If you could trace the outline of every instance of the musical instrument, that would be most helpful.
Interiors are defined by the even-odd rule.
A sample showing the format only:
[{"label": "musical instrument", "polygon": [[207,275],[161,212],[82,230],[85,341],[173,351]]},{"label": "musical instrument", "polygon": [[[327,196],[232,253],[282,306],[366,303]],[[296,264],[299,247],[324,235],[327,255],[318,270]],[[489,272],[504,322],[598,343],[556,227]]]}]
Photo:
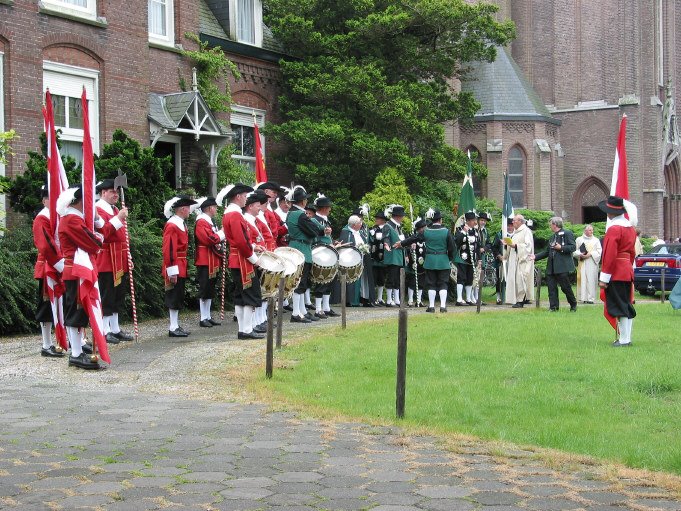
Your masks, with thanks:
[{"label": "musical instrument", "polygon": [[319,244],[312,247],[312,258],[311,279],[313,283],[320,284],[326,284],[331,282],[335,277],[338,271],[339,254],[332,246]]},{"label": "musical instrument", "polygon": [[452,284],[456,285],[457,281],[457,277],[458,269],[455,263],[450,263],[450,273],[449,280],[450,280]]},{"label": "musical instrument", "polygon": [[272,252],[266,251],[261,253],[258,259],[257,264],[260,269],[260,280],[261,294],[263,299],[274,297],[277,293],[280,278],[284,275],[286,269],[284,261],[277,255]]},{"label": "musical instrument", "polygon": [[349,246],[343,246],[337,249],[338,255],[338,272],[342,275],[346,275],[346,283],[349,284],[358,280],[361,276],[363,269],[363,258],[361,253],[357,248]]},{"label": "musical instrument", "polygon": [[273,252],[284,261],[285,267],[284,277],[285,279],[285,288],[284,293],[286,298],[290,297],[298,285],[302,276],[303,267],[305,262],[305,257],[303,253],[296,249],[291,247],[278,247]]}]

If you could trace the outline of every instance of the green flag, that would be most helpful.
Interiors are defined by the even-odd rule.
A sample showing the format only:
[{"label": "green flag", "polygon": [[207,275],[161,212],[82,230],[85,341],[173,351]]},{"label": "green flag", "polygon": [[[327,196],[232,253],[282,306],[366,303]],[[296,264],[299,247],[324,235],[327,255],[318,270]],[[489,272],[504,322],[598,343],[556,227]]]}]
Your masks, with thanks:
[{"label": "green flag", "polygon": [[462,185],[459,205],[458,214],[462,215],[467,212],[475,210],[475,198],[472,177],[472,162],[470,156],[470,150],[468,153],[467,172]]}]

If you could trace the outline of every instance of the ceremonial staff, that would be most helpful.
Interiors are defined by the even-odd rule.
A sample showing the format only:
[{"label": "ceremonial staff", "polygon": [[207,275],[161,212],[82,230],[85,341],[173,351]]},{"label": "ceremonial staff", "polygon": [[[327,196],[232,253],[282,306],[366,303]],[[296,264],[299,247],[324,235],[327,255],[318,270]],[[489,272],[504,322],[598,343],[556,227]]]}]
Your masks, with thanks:
[{"label": "ceremonial staff", "polygon": [[221,299],[220,316],[220,320],[223,321],[224,319],[225,293],[226,282],[227,260],[227,244],[225,240],[222,244],[223,248],[222,274],[221,281]]},{"label": "ceremonial staff", "polygon": [[[139,331],[135,296],[135,292],[133,272],[133,262],[130,247],[130,240],[127,225],[127,219],[123,221],[125,229],[126,250],[129,268],[129,275],[131,299],[132,306],[134,335],[136,343],[139,343]],[[121,203],[122,208],[126,208],[125,204],[124,189],[128,187],[127,180],[127,174],[124,174],[119,168],[118,175],[114,180],[114,188],[120,189]]]},{"label": "ceremonial staff", "polygon": [[[418,280],[418,267],[416,251],[416,243],[412,243],[410,252],[412,256],[412,265],[414,273],[415,283],[415,290],[416,306],[418,307],[419,303],[418,292],[419,287]],[[411,203],[409,205],[411,225],[412,227],[411,234],[414,235],[415,231],[415,226],[413,214],[413,207]]]}]

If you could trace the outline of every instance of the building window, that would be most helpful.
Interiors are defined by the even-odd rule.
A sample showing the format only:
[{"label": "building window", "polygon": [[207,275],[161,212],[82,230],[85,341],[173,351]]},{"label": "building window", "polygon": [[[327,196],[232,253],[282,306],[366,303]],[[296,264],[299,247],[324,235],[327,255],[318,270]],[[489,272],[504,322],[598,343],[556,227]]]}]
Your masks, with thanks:
[{"label": "building window", "polygon": [[72,156],[77,162],[82,162],[83,120],[81,97],[83,87],[85,87],[88,100],[90,131],[92,139],[93,150],[96,154],[99,149],[99,130],[98,113],[99,109],[98,94],[98,83],[99,73],[94,70],[50,62],[44,62],[43,83],[43,92],[49,88],[53,105],[56,129],[61,130],[61,154]]},{"label": "building window", "polygon": [[525,206],[524,189],[525,159],[524,154],[518,146],[513,146],[509,152],[508,165],[508,186],[514,208]]},{"label": "building window", "polygon": [[233,37],[239,42],[260,47],[262,46],[262,0],[230,0],[230,14],[234,13],[234,16],[230,16],[230,20],[233,20],[231,28]]},{"label": "building window", "polygon": [[96,0],[42,0],[43,5],[48,9],[54,10],[59,12],[92,18],[96,18],[97,13]]},{"label": "building window", "polygon": [[148,22],[149,38],[150,42],[167,45],[174,45],[174,9],[173,0],[148,0]]},{"label": "building window", "polygon": [[[255,154],[254,123],[253,113],[255,112],[255,118],[260,130],[264,125],[264,116],[265,112],[261,110],[255,110],[243,107],[233,106],[230,118],[231,128],[234,133],[232,158],[236,160],[239,164],[255,173]],[[263,154],[265,151],[265,140],[261,133],[261,145],[263,149]]]}]

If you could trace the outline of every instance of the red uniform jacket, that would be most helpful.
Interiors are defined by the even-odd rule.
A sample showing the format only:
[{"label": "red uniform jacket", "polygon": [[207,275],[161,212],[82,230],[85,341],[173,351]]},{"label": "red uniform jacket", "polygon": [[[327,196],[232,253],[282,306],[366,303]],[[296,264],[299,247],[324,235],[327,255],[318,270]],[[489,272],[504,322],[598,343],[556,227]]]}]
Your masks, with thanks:
[{"label": "red uniform jacket", "polygon": [[281,219],[278,214],[273,211],[268,207],[264,212],[265,218],[270,231],[275,239],[276,246],[284,246],[285,244],[283,239],[288,232],[288,230],[285,224]]},{"label": "red uniform jacket", "polygon": [[224,241],[224,233],[217,230],[212,220],[208,215],[201,213],[198,217],[195,226],[195,239],[196,243],[195,266],[208,266],[209,278],[214,278],[220,268],[222,261],[222,257],[216,252],[216,248]]},{"label": "red uniform jacket", "polygon": [[263,220],[260,216],[255,218],[257,228],[260,232],[262,236],[265,248],[269,251],[273,251],[277,247],[276,238],[270,228],[267,222]]},{"label": "red uniform jacket", "polygon": [[628,221],[622,217],[622,221],[618,218],[614,219],[612,224],[608,228],[603,243],[600,280],[604,282],[617,281],[633,282],[634,278],[633,264],[635,257],[635,249],[636,233],[634,227],[630,226]]},{"label": "red uniform jacket", "polygon": [[188,235],[186,227],[183,220],[177,216],[173,216],[166,222],[163,232],[163,240],[162,245],[163,259],[162,272],[167,284],[170,276],[187,277],[187,263]]},{"label": "red uniform jacket", "polygon": [[228,264],[229,268],[238,268],[241,272],[242,284],[244,288],[250,287],[252,279],[255,274],[253,265],[257,260],[257,256],[254,252],[249,237],[249,227],[239,207],[235,204],[230,204],[225,210],[223,217],[223,228],[226,240],[230,249],[229,253]]},{"label": "red uniform jacket", "polygon": [[105,222],[104,226],[98,230],[104,237],[104,242],[102,247],[102,251],[97,258],[97,268],[99,272],[113,272],[114,286],[119,285],[123,276],[129,269],[126,242],[125,227],[122,222],[118,219],[117,215],[119,211],[116,207],[111,205],[100,199],[96,204],[97,213]]},{"label": "red uniform jacket", "polygon": [[76,280],[78,277],[72,276],[73,258],[78,247],[90,255],[90,259],[94,268],[96,268],[96,259],[97,255],[101,249],[102,243],[95,233],[89,230],[86,226],[81,212],[73,208],[68,208],[65,215],[61,217],[58,230],[61,247],[65,260],[65,267],[62,276],[62,280]]},{"label": "red uniform jacket", "polygon": [[38,255],[34,270],[34,278],[41,279],[46,277],[50,267],[63,271],[64,267],[64,259],[61,251],[57,246],[51,231],[49,212],[48,208],[44,208],[36,217],[33,223],[33,236],[34,244],[38,251]]}]

